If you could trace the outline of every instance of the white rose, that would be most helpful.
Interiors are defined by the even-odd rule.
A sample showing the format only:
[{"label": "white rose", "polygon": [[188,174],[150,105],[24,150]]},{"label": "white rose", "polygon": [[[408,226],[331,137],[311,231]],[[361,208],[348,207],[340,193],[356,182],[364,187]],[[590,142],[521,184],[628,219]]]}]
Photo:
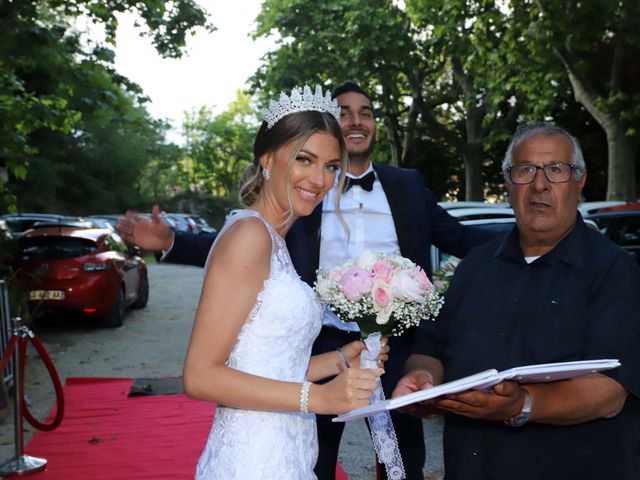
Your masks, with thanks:
[{"label": "white rose", "polygon": [[363,251],[355,260],[355,265],[368,271],[372,270],[377,258],[376,254],[370,251]]},{"label": "white rose", "polygon": [[402,270],[397,272],[392,278],[390,283],[394,291],[395,297],[402,298],[406,301],[413,301],[420,302],[424,301],[424,289],[421,285],[412,275],[410,271]]},{"label": "white rose", "polygon": [[378,311],[376,317],[376,323],[379,325],[383,325],[387,324],[394,309],[394,304],[390,303],[388,307],[384,309]]},{"label": "white rose", "polygon": [[330,287],[332,282],[327,279],[328,278],[322,277],[317,280],[316,289],[321,298],[326,299],[330,294]]}]

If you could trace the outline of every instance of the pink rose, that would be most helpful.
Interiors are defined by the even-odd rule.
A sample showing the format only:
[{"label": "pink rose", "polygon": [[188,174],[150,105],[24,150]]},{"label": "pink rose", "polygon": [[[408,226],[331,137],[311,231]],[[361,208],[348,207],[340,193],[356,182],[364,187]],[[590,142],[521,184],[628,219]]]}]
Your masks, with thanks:
[{"label": "pink rose", "polygon": [[388,286],[381,284],[375,284],[373,290],[373,295],[374,307],[381,309],[385,308],[392,302],[393,298],[392,292]]},{"label": "pink rose", "polygon": [[425,291],[426,292],[432,289],[433,285],[422,268],[417,265],[413,271],[413,275]]},{"label": "pink rose", "polygon": [[400,270],[395,273],[391,280],[391,285],[393,288],[395,296],[403,299],[406,301],[416,301],[420,302],[424,301],[426,292],[419,280],[415,278],[413,270]]},{"label": "pink rose", "polygon": [[390,278],[393,268],[391,264],[385,260],[379,260],[374,263],[373,268],[373,273],[375,278],[388,282]]},{"label": "pink rose", "polygon": [[349,301],[357,301],[365,294],[369,292],[372,285],[372,276],[365,270],[358,267],[350,267],[343,272],[339,283],[342,292]]}]

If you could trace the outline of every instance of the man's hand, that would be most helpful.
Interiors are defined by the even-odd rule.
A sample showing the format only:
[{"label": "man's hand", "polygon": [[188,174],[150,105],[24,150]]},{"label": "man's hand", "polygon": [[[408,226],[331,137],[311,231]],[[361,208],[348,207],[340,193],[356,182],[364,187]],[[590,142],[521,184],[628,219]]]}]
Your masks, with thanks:
[{"label": "man's hand", "polygon": [[[392,398],[394,398],[421,390],[432,388],[435,384],[432,373],[426,370],[414,370],[403,377],[399,380],[392,394]],[[404,413],[425,418],[431,418],[442,414],[443,412],[436,407],[433,400],[427,400],[399,408]]]},{"label": "man's hand", "polygon": [[491,421],[505,421],[515,416],[521,411],[524,400],[524,391],[516,382],[504,381],[494,386],[487,392],[472,390],[450,395],[435,400],[435,406],[444,411],[476,419]]},{"label": "man's hand", "polygon": [[151,251],[166,251],[172,246],[173,242],[174,234],[173,230],[163,219],[158,205],[154,205],[151,212],[151,219],[141,215],[134,211],[128,210],[124,217],[119,218],[116,225],[116,229],[127,243],[135,245],[144,250]]}]

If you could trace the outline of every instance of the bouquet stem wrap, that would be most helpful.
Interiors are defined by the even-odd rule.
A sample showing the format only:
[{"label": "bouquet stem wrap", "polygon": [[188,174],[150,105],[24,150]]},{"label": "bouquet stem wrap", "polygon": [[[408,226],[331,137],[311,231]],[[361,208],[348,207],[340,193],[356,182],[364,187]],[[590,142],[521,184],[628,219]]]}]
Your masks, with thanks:
[{"label": "bouquet stem wrap", "polygon": [[[405,478],[405,471],[400,453],[396,436],[389,412],[386,411],[367,418],[370,428],[372,439],[378,460],[385,466],[387,476],[389,480],[401,480]],[[379,354],[382,346],[380,342],[382,335],[378,331],[369,335],[363,340],[367,348],[361,352],[360,359],[361,368],[377,368],[375,360]],[[370,401],[372,404],[384,401],[385,397],[380,379],[378,377],[376,388],[372,394]]]}]

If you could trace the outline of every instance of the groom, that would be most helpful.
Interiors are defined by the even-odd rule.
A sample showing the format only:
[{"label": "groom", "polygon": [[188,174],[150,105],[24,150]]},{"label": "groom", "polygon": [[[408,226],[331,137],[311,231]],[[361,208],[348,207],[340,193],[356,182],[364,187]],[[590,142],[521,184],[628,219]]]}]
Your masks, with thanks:
[{"label": "groom", "polygon": [[[385,253],[399,253],[420,266],[427,272],[431,272],[430,244],[458,257],[463,257],[472,248],[490,239],[494,235],[468,229],[438,206],[436,197],[427,189],[420,172],[370,162],[376,136],[376,124],[371,100],[359,85],[349,81],[335,89],[333,94],[341,108],[340,122],[349,155],[348,188],[341,197],[340,212],[349,229],[347,236],[334,207],[332,190],[311,215],[297,220],[287,234],[286,239],[292,261],[301,278],[312,286],[315,281],[317,268],[329,268],[366,250]],[[128,217],[119,221],[118,228],[126,240],[147,249],[168,250],[163,261],[203,266],[214,236],[173,234],[159,221],[137,220],[142,223],[134,228],[136,220]],[[408,480],[423,480],[425,449],[421,419],[393,411],[392,418]],[[315,471],[319,480],[333,480],[344,423],[333,423],[329,415],[317,415],[319,456]],[[332,351],[360,337],[357,325],[340,322],[331,312],[326,312],[322,330],[314,343],[313,354]],[[390,340],[391,353],[381,381],[388,399],[403,371],[403,366],[411,351],[414,328]],[[149,239],[153,231],[157,237]]]}]

